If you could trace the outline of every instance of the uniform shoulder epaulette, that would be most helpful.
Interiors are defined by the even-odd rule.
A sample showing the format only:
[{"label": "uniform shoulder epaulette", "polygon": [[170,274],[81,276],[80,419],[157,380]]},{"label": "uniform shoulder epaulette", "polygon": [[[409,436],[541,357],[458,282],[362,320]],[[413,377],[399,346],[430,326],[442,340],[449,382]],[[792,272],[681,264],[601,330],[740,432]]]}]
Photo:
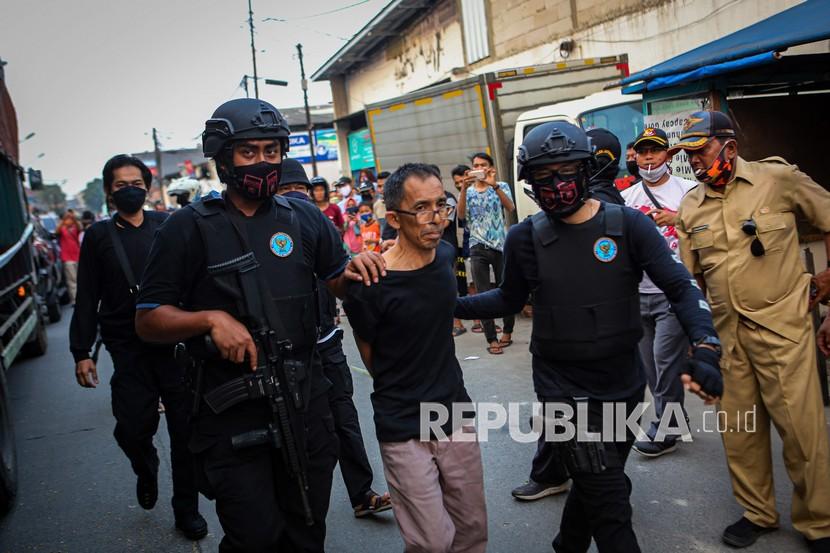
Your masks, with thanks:
[{"label": "uniform shoulder epaulette", "polygon": [[792,165],[782,157],[776,156],[771,156],[758,160],[759,163],[773,163],[787,165]]}]

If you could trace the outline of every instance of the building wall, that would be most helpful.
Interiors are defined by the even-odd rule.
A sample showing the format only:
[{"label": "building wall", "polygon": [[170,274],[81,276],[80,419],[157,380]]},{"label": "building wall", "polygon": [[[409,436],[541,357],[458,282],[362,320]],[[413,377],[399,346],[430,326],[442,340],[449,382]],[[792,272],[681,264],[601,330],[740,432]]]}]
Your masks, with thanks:
[{"label": "building wall", "polygon": [[[344,85],[344,91],[347,101],[346,114],[362,110],[365,105],[404,94],[449,78],[453,68],[464,66],[462,34],[460,20],[455,0],[443,0],[428,14],[400,36],[391,38],[387,45],[361,66],[347,75]],[[344,111],[336,107],[335,117],[341,117]],[[335,106],[340,91],[335,92]]]},{"label": "building wall", "polygon": [[445,0],[399,37],[391,39],[386,46],[336,84],[332,82],[336,118],[361,110],[368,104],[393,98],[450,78],[454,79],[504,68],[560,61],[559,43],[571,38],[577,45],[568,58],[585,58],[628,53],[631,72],[638,71],[733,32],[800,3],[798,0],[489,0],[488,13],[491,56],[467,68],[464,60],[462,27],[458,0]]},{"label": "building wall", "polygon": [[[800,3],[802,0],[487,0],[491,56],[469,66],[465,64],[460,4],[462,0],[444,0],[400,36],[393,38],[368,61],[331,81],[336,120],[362,110],[366,105],[396,97],[448,79],[456,80],[496,70],[561,61],[560,43],[567,39],[575,41],[575,49],[567,58],[574,59],[628,54],[630,72],[636,72],[734,32]],[[344,175],[349,173],[347,134],[350,129],[337,124],[340,161]]]},{"label": "building wall", "polygon": [[[577,46],[568,58],[587,58],[628,53],[631,72],[636,72],[734,32],[800,3],[800,0],[655,0],[649,1],[617,0],[490,0],[491,34],[494,55],[474,65],[471,71],[478,73],[512,67],[560,61],[559,45],[563,40],[573,39]],[[571,10],[571,4],[576,4],[576,15]]]}]

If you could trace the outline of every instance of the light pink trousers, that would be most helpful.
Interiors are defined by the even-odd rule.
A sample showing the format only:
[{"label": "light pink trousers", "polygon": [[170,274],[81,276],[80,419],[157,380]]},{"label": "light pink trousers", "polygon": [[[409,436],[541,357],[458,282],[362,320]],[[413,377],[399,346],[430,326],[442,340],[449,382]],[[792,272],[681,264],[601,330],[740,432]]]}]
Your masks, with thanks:
[{"label": "light pink trousers", "polygon": [[380,446],[385,475],[393,502],[393,509],[405,546],[405,553],[485,553],[487,540],[487,519],[480,448],[477,441],[452,441],[461,430],[450,436],[451,441],[434,441],[424,442],[415,439],[403,442],[382,442]]}]

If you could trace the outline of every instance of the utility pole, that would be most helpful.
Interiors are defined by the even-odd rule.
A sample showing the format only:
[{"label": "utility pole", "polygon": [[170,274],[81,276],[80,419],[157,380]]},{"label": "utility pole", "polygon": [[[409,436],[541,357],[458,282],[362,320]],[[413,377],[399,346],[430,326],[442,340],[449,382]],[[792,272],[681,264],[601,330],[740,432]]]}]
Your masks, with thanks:
[{"label": "utility pole", "polygon": [[[254,39],[254,29],[252,5],[251,0],[248,0],[249,14],[249,24],[251,39],[251,47],[253,67],[253,74],[255,97],[259,99],[258,90],[258,81],[256,61],[256,53]],[[247,82],[246,84],[246,91],[247,89]]]},{"label": "utility pole", "polygon": [[154,145],[154,149],[156,169],[159,188],[162,198],[166,207],[168,199],[163,182],[163,176],[161,158],[161,152],[157,129],[154,127],[152,130],[152,136]]},{"label": "utility pole", "polygon": [[318,174],[315,151],[316,147],[308,101],[308,92],[307,94],[308,84],[305,75],[303,59],[302,44],[297,44],[296,47],[297,48],[301,74],[301,84],[303,92],[308,135],[309,137],[310,156],[312,167],[313,176],[316,177]]}]

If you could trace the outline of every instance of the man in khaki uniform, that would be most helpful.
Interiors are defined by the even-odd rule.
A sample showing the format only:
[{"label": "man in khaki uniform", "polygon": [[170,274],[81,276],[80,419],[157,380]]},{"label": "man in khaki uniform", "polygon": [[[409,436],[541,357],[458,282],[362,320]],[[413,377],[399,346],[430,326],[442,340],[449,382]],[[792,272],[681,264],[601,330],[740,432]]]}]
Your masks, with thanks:
[{"label": "man in khaki uniform", "polygon": [[[736,500],[746,509],[743,517],[724,531],[723,540],[734,547],[745,547],[780,524],[775,505],[770,440],[770,420],[783,440],[785,465],[793,484],[792,525],[807,538],[811,552],[830,552],[830,449],[817,372],[814,330],[808,312],[811,279],[800,259],[795,213],[801,213],[824,234],[825,245],[830,255],[830,194],[794,166],[776,156],[752,163],[739,157],[734,125],[727,115],[719,112],[698,112],[691,115],[678,144],[669,150],[670,155],[684,149],[701,185],[689,192],[682,202],[677,221],[681,258],[707,294],[723,349],[724,394],[719,408],[728,415],[723,439]],[[755,409],[755,425],[746,414]]]}]

